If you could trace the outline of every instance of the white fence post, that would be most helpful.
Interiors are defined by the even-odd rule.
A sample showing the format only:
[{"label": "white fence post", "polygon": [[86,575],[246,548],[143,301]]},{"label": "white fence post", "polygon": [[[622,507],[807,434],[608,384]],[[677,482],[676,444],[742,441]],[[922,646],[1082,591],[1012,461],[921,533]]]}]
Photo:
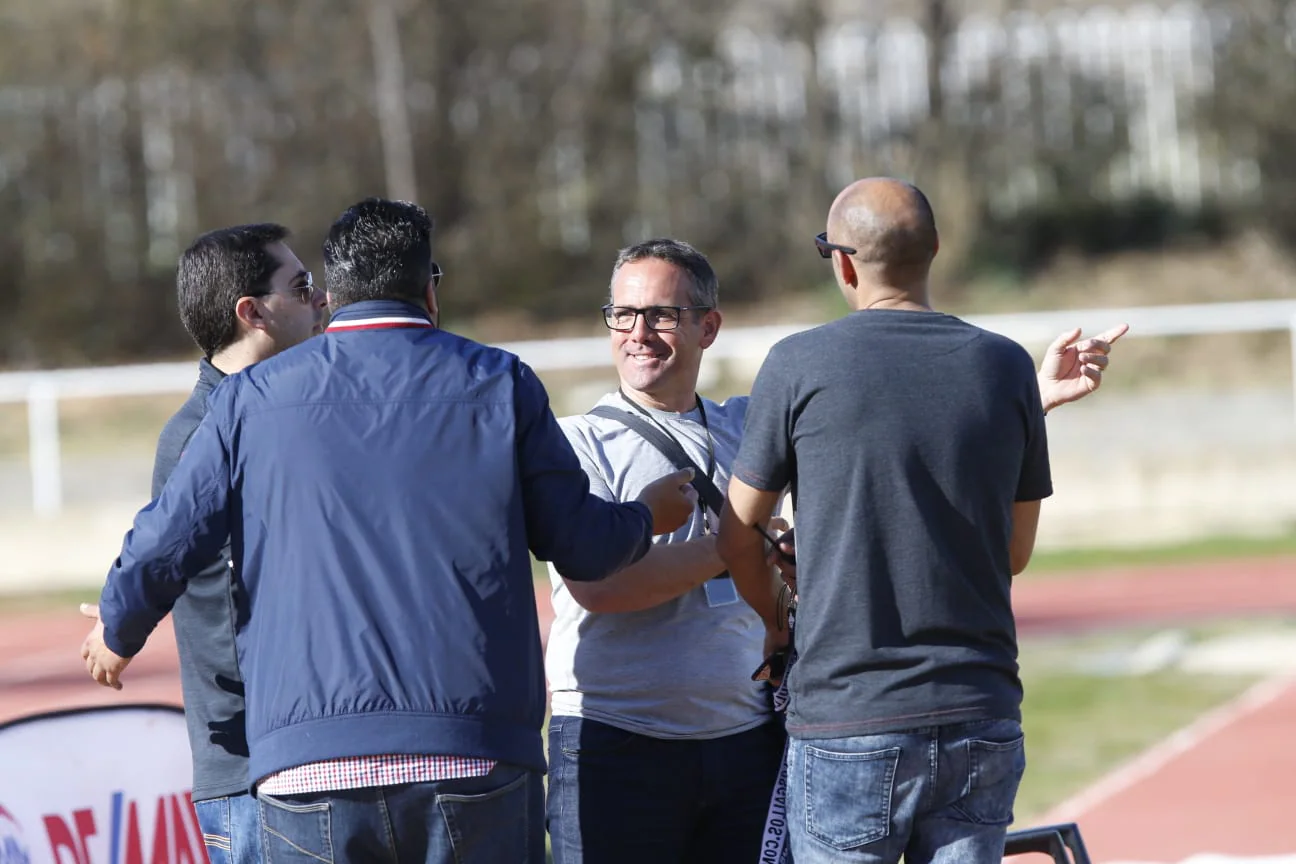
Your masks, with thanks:
[{"label": "white fence post", "polygon": [[36,380],[30,387],[27,400],[33,509],[41,517],[55,517],[61,510],[62,490],[60,440],[57,386],[48,380]]},{"label": "white fence post", "polygon": [[1296,419],[1296,315],[1293,315],[1290,322],[1292,375],[1294,408],[1294,419]]}]

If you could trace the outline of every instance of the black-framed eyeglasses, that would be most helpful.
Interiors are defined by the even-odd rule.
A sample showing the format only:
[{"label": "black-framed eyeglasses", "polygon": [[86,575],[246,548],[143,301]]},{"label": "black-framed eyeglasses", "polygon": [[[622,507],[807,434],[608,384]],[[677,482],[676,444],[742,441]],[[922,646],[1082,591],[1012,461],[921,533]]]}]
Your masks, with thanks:
[{"label": "black-framed eyeglasses", "polygon": [[711,310],[712,306],[653,306],[640,308],[627,306],[605,305],[602,309],[606,326],[611,330],[625,333],[634,329],[638,316],[642,315],[648,328],[655,331],[669,331],[677,328],[683,312],[692,311]]},{"label": "black-framed eyeglasses", "polygon": [[431,277],[433,282],[434,288],[439,287],[439,284],[444,274],[444,271],[437,261],[433,260],[431,263]]},{"label": "black-framed eyeglasses", "polygon": [[853,255],[857,253],[857,249],[847,246],[828,242],[827,237],[826,231],[815,236],[815,244],[821,257],[826,259],[831,257],[832,251],[840,251],[847,255]]}]

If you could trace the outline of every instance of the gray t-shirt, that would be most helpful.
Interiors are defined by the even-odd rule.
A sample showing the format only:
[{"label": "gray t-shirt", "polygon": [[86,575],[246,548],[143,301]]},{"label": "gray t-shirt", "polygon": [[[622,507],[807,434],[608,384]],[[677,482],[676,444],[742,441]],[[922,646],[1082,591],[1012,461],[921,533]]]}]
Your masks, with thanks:
[{"label": "gray t-shirt", "polygon": [[1019,719],[1021,695],[1010,587],[1009,545],[1014,501],[1037,501],[1052,493],[1045,426],[1033,362],[1021,345],[950,316],[918,311],[868,310],[787,338],[771,349],[754,384],[735,476],[758,489],[781,490],[791,483],[797,517],[798,605],[795,638],[800,659],[789,674],[788,733],[798,738],[836,738],[998,718]]},{"label": "gray t-shirt", "polygon": [[[550,566],[555,618],[547,644],[546,669],[552,693],[552,711],[555,715],[583,717],[647,736],[675,739],[708,739],[741,732],[767,722],[771,716],[767,686],[750,678],[763,659],[764,627],[756,614],[740,599],[726,605],[710,606],[703,586],[651,609],[626,613],[595,614],[578,605]],[[589,477],[591,492],[613,502],[633,500],[647,484],[675,468],[652,444],[618,421],[582,414],[559,420]],[[739,396],[720,404],[703,399],[706,423],[714,443],[716,469],[712,479],[723,493],[728,487],[730,466],[737,453],[748,398]],[[699,467],[707,467],[706,432],[697,409],[683,414],[657,411],[648,412],[675,437]],[[705,533],[701,506],[690,522],[676,532],[656,539],[658,543],[682,542]],[[617,393],[610,393],[597,403],[627,410],[635,410]],[[717,518],[708,512],[713,531]]]}]

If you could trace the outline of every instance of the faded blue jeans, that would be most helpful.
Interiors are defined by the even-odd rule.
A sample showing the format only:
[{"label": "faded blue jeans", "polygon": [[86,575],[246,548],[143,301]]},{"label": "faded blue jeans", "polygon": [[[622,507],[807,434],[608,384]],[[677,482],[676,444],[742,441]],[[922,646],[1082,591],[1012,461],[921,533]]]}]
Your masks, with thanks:
[{"label": "faded blue jeans", "polygon": [[499,763],[488,776],[293,796],[259,796],[264,861],[309,864],[342,864],[346,862],[390,862],[396,864],[541,864],[545,861],[543,782],[541,773]]},{"label": "faded blue jeans", "polygon": [[788,757],[788,815],[792,854],[796,864],[892,864],[903,858],[907,864],[978,864],[1001,861],[1007,829],[1012,820],[1014,799],[1025,768],[1024,740],[1019,722],[995,720],[865,736],[833,739],[791,739]]},{"label": "faded blue jeans", "polygon": [[213,864],[258,864],[261,860],[260,821],[257,801],[249,793],[196,801],[193,802],[209,861]]}]

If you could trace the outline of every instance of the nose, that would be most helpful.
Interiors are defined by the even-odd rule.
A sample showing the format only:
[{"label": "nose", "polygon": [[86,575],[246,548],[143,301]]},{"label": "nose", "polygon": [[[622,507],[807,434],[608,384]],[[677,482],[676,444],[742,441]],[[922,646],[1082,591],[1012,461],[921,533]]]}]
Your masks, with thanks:
[{"label": "nose", "polygon": [[641,313],[636,315],[634,324],[628,334],[636,341],[641,343],[647,341],[655,331],[648,327],[645,313]]}]

